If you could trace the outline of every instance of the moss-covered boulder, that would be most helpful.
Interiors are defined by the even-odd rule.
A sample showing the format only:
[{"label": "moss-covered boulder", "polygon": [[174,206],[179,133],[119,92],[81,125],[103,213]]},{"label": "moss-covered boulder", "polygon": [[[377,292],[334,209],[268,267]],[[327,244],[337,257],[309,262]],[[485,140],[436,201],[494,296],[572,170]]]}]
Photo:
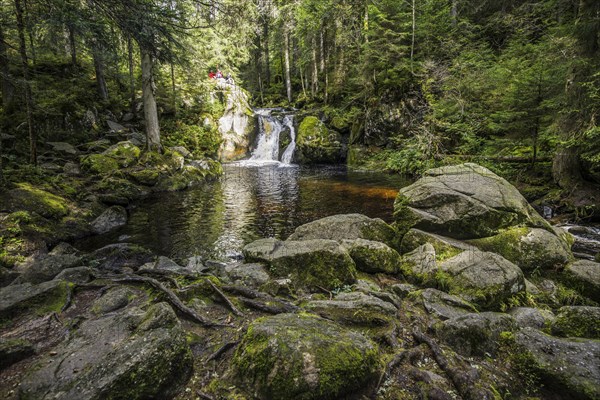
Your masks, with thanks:
[{"label": "moss-covered boulder", "polygon": [[591,400],[600,398],[600,353],[600,341],[588,339],[561,339],[547,335],[538,330],[531,328],[524,328],[515,334],[515,339],[518,349],[516,356],[521,368],[530,376],[538,376],[543,384],[560,398],[567,398]]},{"label": "moss-covered boulder", "polygon": [[21,274],[18,279],[19,283],[29,282],[35,284],[50,281],[61,272],[66,269],[81,265],[83,259],[77,255],[69,254],[63,254],[59,255],[49,254],[37,255],[29,257],[22,263],[18,263],[15,269]]},{"label": "moss-covered boulder", "polygon": [[308,302],[305,307],[309,311],[331,320],[344,324],[363,326],[381,326],[389,324],[395,317],[398,309],[391,303],[374,296],[360,292],[351,292],[349,293],[341,293],[331,300],[316,300]]},{"label": "moss-covered boulder", "polygon": [[423,230],[459,239],[472,239],[496,235],[503,229],[516,226],[536,227],[552,231],[551,227],[529,204],[514,186],[487,169],[475,164],[468,163],[459,165],[436,168],[426,171],[423,177],[413,184],[400,190],[394,205],[394,214],[398,229],[403,232],[413,227]]},{"label": "moss-covered boulder", "polygon": [[497,253],[517,265],[525,272],[531,272],[537,269],[542,270],[546,270],[557,269],[565,265],[573,259],[569,244],[564,240],[552,232],[544,229],[523,227],[521,228],[510,228],[494,236],[470,240],[469,242],[482,250]]},{"label": "moss-covered boulder", "polygon": [[173,397],[190,376],[192,365],[192,356],[183,331],[172,308],[164,302],[152,306],[145,312],[137,308],[131,308],[117,314],[111,314],[95,319],[87,320],[64,342],[54,349],[55,355],[42,359],[24,379],[19,386],[20,399],[25,400],[59,398],[74,399],[165,399]]},{"label": "moss-covered boulder", "polygon": [[136,146],[130,141],[123,141],[111,146],[102,153],[102,154],[109,157],[113,159],[117,162],[119,166],[125,168],[134,165],[137,161],[140,156],[141,152],[140,148]]},{"label": "moss-covered boulder", "polygon": [[302,400],[343,398],[347,395],[355,394],[365,389],[370,380],[374,378],[379,366],[377,348],[370,340],[358,333],[341,327],[335,323],[309,314],[281,314],[276,316],[258,319],[252,323],[237,350],[232,363],[234,375],[251,397],[262,399],[277,400],[295,399]]},{"label": "moss-covered boulder", "polygon": [[355,263],[345,249],[337,241],[316,239],[315,240],[281,241],[274,239],[262,239],[251,243],[244,247],[243,252],[246,260],[263,262],[268,265],[270,274],[276,277],[291,278],[294,286],[298,288],[314,289],[323,288],[331,290],[354,283],[356,279],[356,270]]},{"label": "moss-covered boulder", "polygon": [[341,140],[341,136],[338,132],[328,129],[317,117],[311,116],[307,116],[302,121],[298,129],[296,141],[296,157],[299,163],[306,164],[340,163],[345,157]]},{"label": "moss-covered boulder", "polygon": [[85,170],[93,173],[102,175],[109,174],[119,169],[119,162],[112,157],[108,155],[102,154],[89,154],[91,155],[84,156],[80,159],[80,163],[81,167]]},{"label": "moss-covered boulder", "polygon": [[2,320],[30,312],[41,315],[47,312],[60,311],[67,300],[69,285],[66,281],[53,280],[36,285],[29,283],[10,285],[0,289],[0,320]]},{"label": "moss-covered boulder", "polygon": [[565,284],[577,290],[594,301],[600,304],[600,263],[586,260],[579,260],[568,265],[563,272]]},{"label": "moss-covered boulder", "polygon": [[434,248],[431,244],[427,243],[420,246],[403,256],[401,261],[400,270],[404,276],[404,277],[413,282],[423,283],[434,279],[439,270],[436,260],[436,252]]},{"label": "moss-covered boulder", "polygon": [[288,240],[328,239],[337,241],[362,239],[381,242],[393,248],[396,248],[396,231],[382,220],[378,218],[373,219],[361,214],[340,214],[322,218],[300,226],[289,236]]},{"label": "moss-covered boulder", "polygon": [[473,305],[457,296],[450,295],[442,291],[433,288],[429,288],[412,295],[412,297],[421,301],[423,306],[428,313],[433,316],[442,320],[446,320],[475,312],[477,311]]},{"label": "moss-covered boulder", "polygon": [[462,241],[413,228],[408,231],[402,238],[400,245],[400,249],[402,254],[410,252],[419,247],[427,243],[434,247],[437,261],[441,261],[454,256],[464,251],[475,250],[476,247]]},{"label": "moss-covered boulder", "polygon": [[497,309],[511,297],[525,291],[525,285],[523,273],[517,266],[495,253],[476,251],[466,251],[439,264],[440,270],[435,278],[440,287],[447,287],[450,294],[455,294],[486,309]]},{"label": "moss-covered boulder", "polygon": [[395,274],[400,270],[401,258],[397,251],[391,248],[385,244],[380,242],[362,239],[356,239],[354,240],[346,240],[342,242],[343,247],[347,249],[348,252],[356,264],[356,268],[360,271],[371,273],[378,273]]},{"label": "moss-covered boulder", "polygon": [[30,183],[18,183],[16,188],[9,191],[6,197],[3,196],[2,202],[5,203],[2,207],[10,211],[25,210],[30,212],[34,212],[46,218],[58,219],[69,214],[69,201],[62,197],[32,186]]},{"label": "moss-covered boulder", "polygon": [[435,325],[436,335],[444,342],[451,347],[458,353],[465,356],[476,356],[495,355],[500,346],[500,340],[502,332],[514,332],[517,328],[515,321],[510,315],[501,313],[489,312],[482,313],[473,313],[464,315],[449,319]]},{"label": "moss-covered boulder", "polygon": [[568,337],[579,337],[595,339],[600,339],[600,307],[580,306],[566,306],[559,309],[555,319],[552,324],[551,328],[553,335]]},{"label": "moss-covered boulder", "polygon": [[20,361],[34,354],[35,350],[33,346],[29,341],[22,339],[10,339],[0,338],[0,371],[15,363]]},{"label": "moss-covered boulder", "polygon": [[136,270],[145,264],[154,260],[155,256],[151,251],[139,245],[128,243],[118,243],[105,246],[85,256],[84,261],[89,265],[101,270],[118,272],[122,272],[122,268],[131,268]]},{"label": "moss-covered boulder", "polygon": [[529,307],[516,307],[509,310],[509,314],[514,318],[518,326],[521,328],[529,327],[542,330],[550,328],[551,324],[555,320],[555,316],[551,311],[547,310]]}]

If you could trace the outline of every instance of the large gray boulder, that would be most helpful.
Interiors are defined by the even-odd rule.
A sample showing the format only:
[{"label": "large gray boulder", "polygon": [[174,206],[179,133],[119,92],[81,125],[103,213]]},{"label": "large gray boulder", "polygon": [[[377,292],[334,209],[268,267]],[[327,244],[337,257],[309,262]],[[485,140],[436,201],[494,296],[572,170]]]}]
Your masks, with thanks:
[{"label": "large gray boulder", "polygon": [[258,240],[247,245],[243,249],[244,255],[248,261],[257,261],[266,263],[272,276],[283,278],[290,278],[296,287],[305,288],[323,288],[331,290],[354,283],[356,279],[356,270],[354,262],[348,253],[338,242],[331,240],[296,240],[280,241],[272,238]]},{"label": "large gray boulder", "polygon": [[30,283],[14,284],[0,289],[0,319],[9,318],[29,312],[34,312],[40,315],[44,313],[53,311],[58,312],[66,302],[69,288],[66,281],[53,280],[36,285]]},{"label": "large gray boulder", "polygon": [[559,309],[555,319],[552,324],[552,333],[557,336],[574,337],[581,337],[595,339],[600,339],[600,307],[582,306],[564,306]]},{"label": "large gray boulder", "polygon": [[86,399],[165,399],[173,397],[190,376],[192,365],[191,353],[183,330],[172,308],[164,302],[151,307],[145,312],[137,308],[130,308],[117,315],[112,314],[104,317],[83,322],[80,327],[69,339],[54,349],[56,356],[43,358],[38,364],[24,379],[19,388],[20,398],[24,400],[35,399],[41,400],[58,398],[67,400]]},{"label": "large gray boulder", "polygon": [[308,310],[325,318],[333,320],[345,324],[369,326],[386,325],[390,323],[397,313],[397,308],[392,304],[372,295],[359,292],[352,292],[348,293],[341,293],[331,300],[317,300],[308,302],[305,307]]},{"label": "large gray boulder", "polygon": [[468,314],[446,320],[435,325],[435,330],[438,337],[458,353],[465,356],[476,356],[495,355],[500,346],[501,332],[513,332],[517,329],[515,321],[510,315],[501,313],[489,312]]},{"label": "large gray boulder", "polygon": [[136,270],[143,265],[154,260],[154,254],[150,251],[139,245],[128,243],[117,243],[102,247],[87,255],[85,259],[90,265],[95,267],[100,270],[107,270],[116,272],[120,272],[125,268],[131,268]]},{"label": "large gray boulder", "polygon": [[281,314],[276,316],[258,319],[252,323],[237,350],[232,363],[235,376],[246,389],[252,398],[275,400],[300,399],[327,399],[344,398],[348,395],[355,394],[367,386],[368,382],[375,377],[378,366],[378,358],[376,346],[360,333],[346,329],[333,322],[308,314]]},{"label": "large gray boulder", "polygon": [[582,292],[586,296],[595,301],[600,303],[600,263],[586,260],[579,260],[565,267],[564,274],[566,278],[566,283]]},{"label": "large gray boulder", "polygon": [[422,291],[419,295],[423,306],[428,313],[442,320],[445,320],[472,313],[477,311],[473,305],[456,296],[450,295],[442,291],[433,288],[429,288]]},{"label": "large gray boulder", "polygon": [[487,169],[475,164],[468,163],[437,168],[426,171],[423,177],[413,184],[400,190],[395,202],[394,209],[396,224],[400,231],[405,232],[412,227],[460,239],[471,239],[496,235],[503,229],[515,226],[539,227],[551,231],[551,227],[529,204],[513,185]]},{"label": "large gray boulder", "polygon": [[529,327],[542,330],[550,327],[555,318],[554,314],[550,311],[546,310],[528,307],[517,307],[510,310],[509,313],[513,317],[520,328]]},{"label": "large gray boulder", "polygon": [[295,230],[287,240],[325,239],[338,241],[347,240],[363,239],[382,242],[393,248],[397,247],[395,243],[396,239],[396,231],[382,220],[378,218],[373,219],[361,214],[342,214],[327,217],[302,225]]},{"label": "large gray boulder", "polygon": [[94,233],[98,234],[102,234],[108,232],[124,225],[127,223],[127,212],[124,207],[115,205],[108,208],[91,223],[91,228]]},{"label": "large gray boulder", "polygon": [[529,362],[524,367],[528,369],[527,373],[539,373],[543,379],[542,383],[555,392],[559,398],[567,398],[591,400],[600,398],[600,351],[600,340],[580,339],[574,340],[557,338],[545,334],[538,330],[531,328],[525,328],[515,334],[515,340],[520,349],[520,358]]},{"label": "large gray boulder", "polygon": [[498,254],[476,250],[463,252],[439,264],[442,274],[437,274],[437,279],[442,286],[448,286],[450,294],[455,294],[484,308],[491,309],[497,309],[505,301],[515,295],[525,291],[525,283],[522,271],[515,265]]},{"label": "large gray boulder", "polygon": [[379,273],[396,274],[399,270],[401,262],[401,258],[398,252],[387,245],[380,242],[362,239],[357,239],[353,240],[343,240],[342,244],[347,250],[354,261],[358,270],[369,273]]},{"label": "large gray boulder", "polygon": [[16,268],[21,274],[17,281],[20,283],[28,282],[36,284],[51,280],[64,270],[70,268],[80,265],[82,261],[81,257],[71,254],[51,255],[53,254],[43,254],[45,255],[33,256],[22,263],[18,264]]}]

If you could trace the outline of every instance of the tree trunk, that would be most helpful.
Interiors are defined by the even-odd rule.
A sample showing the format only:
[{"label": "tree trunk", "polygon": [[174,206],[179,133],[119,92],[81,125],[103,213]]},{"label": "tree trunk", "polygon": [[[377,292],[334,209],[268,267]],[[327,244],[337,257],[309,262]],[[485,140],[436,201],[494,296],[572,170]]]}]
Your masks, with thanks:
[{"label": "tree trunk", "polygon": [[174,68],[174,64],[172,62],[170,65],[171,80],[172,98],[172,106],[174,111],[174,115],[177,115],[177,106],[176,89],[176,85]]},{"label": "tree trunk", "polygon": [[458,15],[458,0],[452,0],[451,7],[451,15],[452,25],[455,26],[457,25]]},{"label": "tree trunk", "polygon": [[291,83],[290,60],[290,52],[289,45],[290,47],[289,35],[289,31],[285,28],[284,35],[284,57],[285,71],[286,91],[288,102],[291,103],[292,101],[292,89]]},{"label": "tree trunk", "polygon": [[266,16],[263,25],[263,35],[264,37],[263,42],[265,70],[265,81],[267,88],[270,86],[271,78],[270,66],[269,43],[269,22]]},{"label": "tree trunk", "polygon": [[312,76],[311,89],[311,93],[313,97],[317,95],[318,89],[318,74],[317,53],[316,39],[313,35],[312,42]]},{"label": "tree trunk", "polygon": [[68,34],[70,50],[71,60],[72,66],[75,67],[77,66],[77,56],[76,45],[74,28],[70,25],[68,25]]},{"label": "tree trunk", "polygon": [[154,95],[153,66],[153,61],[149,52],[143,49],[140,49],[141,57],[142,79],[142,85],[144,112],[146,129],[147,145],[149,151],[161,151],[160,136],[160,131],[156,103]]},{"label": "tree trunk", "polygon": [[411,68],[411,72],[414,72],[413,62],[414,56],[415,36],[416,26],[416,17],[415,0],[412,0],[412,26],[411,47],[410,56]]},{"label": "tree trunk", "polygon": [[24,80],[26,110],[30,147],[30,162],[35,165],[37,162],[37,139],[33,125],[33,104],[30,83],[30,75],[26,49],[25,31],[25,27],[23,15],[23,8],[21,0],[15,0],[15,4],[17,27],[19,42],[19,51],[21,59],[21,63]]},{"label": "tree trunk", "polygon": [[321,26],[320,33],[320,48],[319,46],[320,54],[320,60],[319,71],[322,75],[323,74],[325,69],[325,50],[324,39],[323,26]]},{"label": "tree trunk", "polygon": [[98,94],[103,101],[108,101],[109,97],[107,85],[104,70],[104,63],[102,51],[101,46],[96,42],[92,44],[92,52],[95,71],[97,87]]},{"label": "tree trunk", "polygon": [[10,76],[9,63],[7,52],[7,48],[5,40],[3,28],[2,24],[0,24],[0,88],[2,92],[2,103],[5,111],[7,110],[12,103],[14,95],[14,87],[10,80]]},{"label": "tree trunk", "polygon": [[130,34],[127,36],[128,58],[129,81],[130,89],[130,109],[132,114],[135,114],[135,107],[136,93],[135,89],[134,68],[133,49],[133,45]]}]

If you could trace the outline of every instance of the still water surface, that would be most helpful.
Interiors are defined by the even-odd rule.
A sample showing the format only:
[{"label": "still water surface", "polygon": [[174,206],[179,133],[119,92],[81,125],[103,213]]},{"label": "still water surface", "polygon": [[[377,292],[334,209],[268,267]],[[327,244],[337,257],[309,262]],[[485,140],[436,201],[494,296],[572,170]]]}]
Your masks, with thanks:
[{"label": "still water surface", "polygon": [[253,240],[264,237],[274,237],[284,239],[299,225],[330,215],[348,213],[358,213],[391,221],[394,200],[398,190],[410,183],[404,177],[372,172],[353,172],[340,167],[308,167],[272,165],[246,166],[224,165],[225,174],[220,180],[188,191],[169,193],[161,193],[134,204],[129,211],[129,221],[127,225],[110,233],[85,239],[76,244],[80,249],[89,250],[120,241],[140,244],[159,254],[176,259],[184,259],[193,255],[216,259],[229,259],[239,257],[243,246]]}]

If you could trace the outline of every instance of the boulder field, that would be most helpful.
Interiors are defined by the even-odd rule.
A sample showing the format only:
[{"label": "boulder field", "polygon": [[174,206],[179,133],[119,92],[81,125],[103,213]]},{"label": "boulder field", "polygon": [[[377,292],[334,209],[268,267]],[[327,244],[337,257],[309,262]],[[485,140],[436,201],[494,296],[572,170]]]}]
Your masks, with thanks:
[{"label": "boulder field", "polygon": [[[429,170],[422,179],[398,192],[392,224],[357,214],[331,216],[298,227],[288,239],[265,238],[246,244],[243,260],[229,263],[201,259],[177,260],[157,256],[141,246],[121,242],[84,255],[64,242],[47,254],[35,254],[3,272],[0,290],[0,398],[13,399],[400,399],[600,399],[600,263],[574,259],[569,234],[548,224],[508,182],[474,163]],[[123,222],[122,209],[114,206],[93,223],[98,232]],[[62,214],[61,206],[51,198],[44,203],[47,214]],[[26,196],[30,188],[22,188],[12,196]]]}]

